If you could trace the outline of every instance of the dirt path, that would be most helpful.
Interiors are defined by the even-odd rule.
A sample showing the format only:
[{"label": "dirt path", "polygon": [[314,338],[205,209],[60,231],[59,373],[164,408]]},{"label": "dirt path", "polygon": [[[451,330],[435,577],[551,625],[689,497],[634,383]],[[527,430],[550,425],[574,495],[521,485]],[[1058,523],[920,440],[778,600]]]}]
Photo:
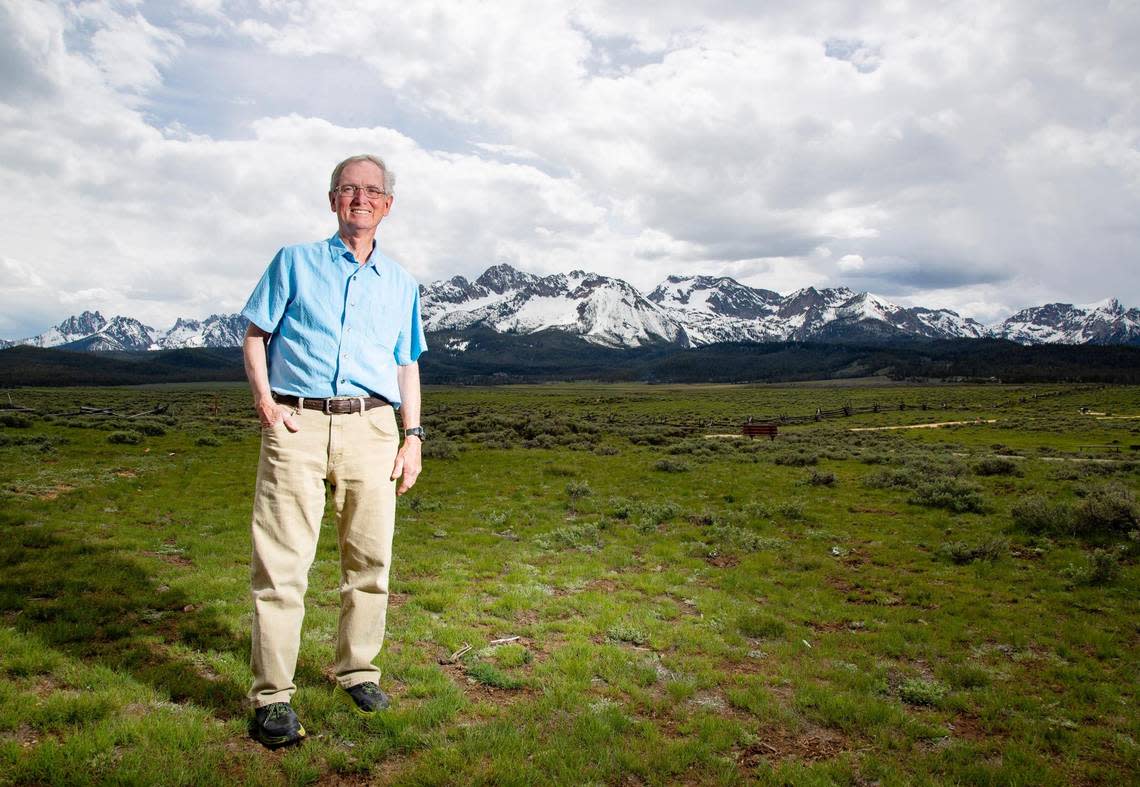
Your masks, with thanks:
[{"label": "dirt path", "polygon": [[908,429],[933,428],[956,425],[971,425],[996,423],[998,419],[978,419],[974,420],[928,423],[921,424],[871,427],[859,427],[849,428],[853,432],[876,431]]}]

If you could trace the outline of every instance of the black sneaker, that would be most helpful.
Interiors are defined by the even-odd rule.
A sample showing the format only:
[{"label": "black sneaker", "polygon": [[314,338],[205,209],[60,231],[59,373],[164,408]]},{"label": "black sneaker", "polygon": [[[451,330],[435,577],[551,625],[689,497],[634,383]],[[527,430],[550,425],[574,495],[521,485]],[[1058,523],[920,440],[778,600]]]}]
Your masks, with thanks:
[{"label": "black sneaker", "polygon": [[254,719],[251,725],[251,736],[267,747],[273,749],[299,743],[306,737],[306,733],[290,705],[284,702],[279,702],[256,708]]},{"label": "black sneaker", "polygon": [[389,699],[375,682],[364,682],[345,689],[343,694],[350,699],[359,714],[369,715],[389,707]]}]

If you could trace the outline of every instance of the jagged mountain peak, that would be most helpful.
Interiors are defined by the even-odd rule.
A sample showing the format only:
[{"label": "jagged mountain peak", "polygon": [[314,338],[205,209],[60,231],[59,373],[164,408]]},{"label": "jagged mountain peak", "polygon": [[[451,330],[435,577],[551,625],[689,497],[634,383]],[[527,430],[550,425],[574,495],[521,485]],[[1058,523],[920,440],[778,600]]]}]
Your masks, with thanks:
[{"label": "jagged mountain peak", "polygon": [[500,263],[489,267],[474,283],[481,286],[493,292],[501,294],[509,290],[524,287],[538,280],[536,276],[522,272],[505,263]]},{"label": "jagged mountain peak", "polygon": [[855,296],[855,292],[846,287],[830,288],[817,288],[813,285],[797,290],[785,297],[785,303],[818,303],[843,301]]},{"label": "jagged mountain peak", "polygon": [[785,317],[803,313],[808,310],[826,307],[827,302],[823,295],[813,287],[807,287],[799,290],[786,297],[781,304],[780,315]]},{"label": "jagged mountain peak", "polygon": [[107,321],[99,311],[84,310],[80,315],[67,318],[56,327],[62,334],[85,335],[96,332],[106,325]]},{"label": "jagged mountain peak", "polygon": [[1082,305],[1075,307],[1088,312],[1100,312],[1116,316],[1125,314],[1126,309],[1116,297],[1111,297],[1089,304]]}]

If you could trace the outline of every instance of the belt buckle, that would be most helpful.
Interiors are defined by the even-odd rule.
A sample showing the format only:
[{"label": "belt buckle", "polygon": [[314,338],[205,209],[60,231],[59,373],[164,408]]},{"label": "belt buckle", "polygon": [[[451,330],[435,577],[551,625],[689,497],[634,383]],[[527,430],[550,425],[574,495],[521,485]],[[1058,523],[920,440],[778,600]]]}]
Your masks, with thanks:
[{"label": "belt buckle", "polygon": [[323,402],[323,414],[330,416],[333,414],[331,407],[334,400],[331,398],[326,398]]}]

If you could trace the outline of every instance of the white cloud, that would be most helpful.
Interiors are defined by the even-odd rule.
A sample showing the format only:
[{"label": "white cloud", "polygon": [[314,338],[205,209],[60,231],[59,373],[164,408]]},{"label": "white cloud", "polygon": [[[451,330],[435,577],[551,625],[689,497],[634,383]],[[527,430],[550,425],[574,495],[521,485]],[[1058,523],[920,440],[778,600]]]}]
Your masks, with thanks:
[{"label": "white cloud", "polygon": [[[39,281],[4,265],[3,335],[42,330],[43,304],[90,303],[154,322],[236,309],[276,247],[332,233],[323,191],[333,162],[365,149],[383,154],[400,176],[396,204],[380,235],[385,246],[423,280],[478,272],[500,260],[540,273],[581,268],[619,276],[647,289],[672,272],[728,275],[775,290],[845,284],[901,300],[991,319],[997,310],[1056,300],[1089,302],[1110,294],[1140,304],[1140,282],[1131,271],[1140,242],[1140,57],[1132,43],[1140,32],[1140,12],[1133,4],[1033,7],[968,1],[933,5],[801,3],[684,3],[518,2],[494,6],[304,2],[272,4],[90,2],[58,5],[0,0],[0,208],[6,217],[5,258],[35,264]],[[215,78],[224,100],[203,101]],[[51,198],[29,198],[50,182]],[[287,85],[272,81],[286,63]]]},{"label": "white cloud", "polygon": [[129,8],[128,4],[109,2],[88,2],[76,7],[74,13],[84,23],[95,27],[90,39],[91,59],[103,73],[108,85],[117,89],[138,92],[143,92],[161,84],[160,67],[167,66],[183,42],[174,32],[157,28],[151,24],[137,11],[128,14],[119,11],[119,7]]}]

